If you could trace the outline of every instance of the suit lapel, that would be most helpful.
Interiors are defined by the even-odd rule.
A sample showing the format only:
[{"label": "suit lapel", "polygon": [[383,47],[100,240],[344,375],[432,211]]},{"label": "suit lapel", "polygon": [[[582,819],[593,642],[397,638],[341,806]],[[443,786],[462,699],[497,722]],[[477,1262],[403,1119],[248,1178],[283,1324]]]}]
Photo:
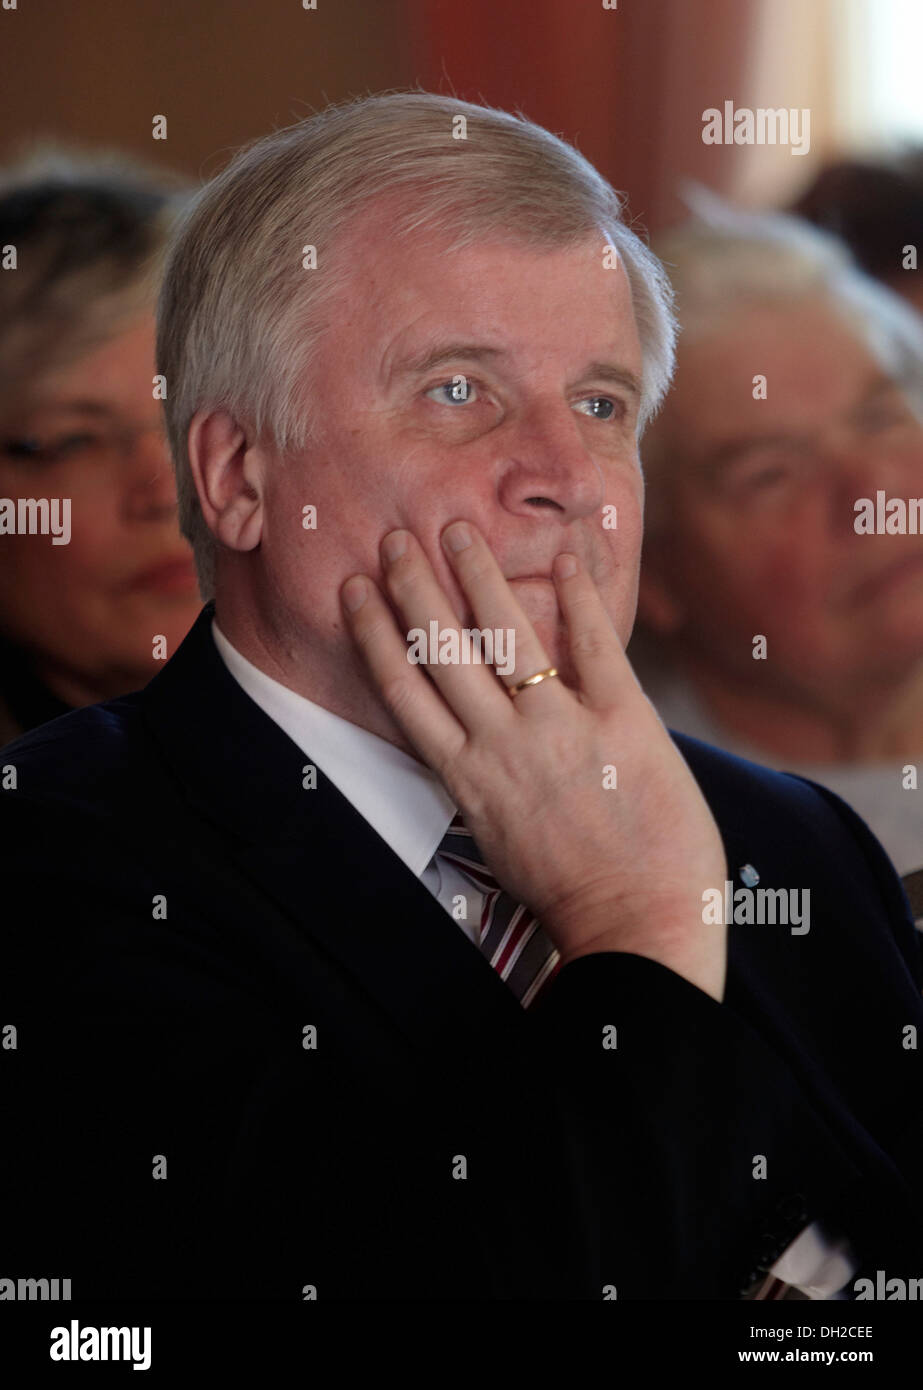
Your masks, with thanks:
[{"label": "suit lapel", "polygon": [[236,843],[235,868],[278,905],[292,932],[310,937],[357,981],[413,1044],[429,1052],[438,1046],[444,1061],[454,1052],[470,1061],[524,1035],[527,1014],[488,963],[428,891],[320,771],[316,789],[303,788],[304,754],[237,684],[224,665],[211,637],[212,604],[207,604],[175,656],[142,693],[146,720],[163,756],[202,817],[225,832],[223,849]]}]

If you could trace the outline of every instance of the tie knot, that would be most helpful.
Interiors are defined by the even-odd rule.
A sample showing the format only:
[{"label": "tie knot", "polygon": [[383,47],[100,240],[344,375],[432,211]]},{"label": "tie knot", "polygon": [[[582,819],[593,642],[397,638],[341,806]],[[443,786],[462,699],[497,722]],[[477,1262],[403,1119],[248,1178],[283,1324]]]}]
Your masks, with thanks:
[{"label": "tie knot", "polygon": [[559,954],[530,911],[500,888],[498,881],[484,863],[483,856],[461,813],[456,813],[436,852],[457,867],[484,895],[478,941],[479,948],[497,972],[508,983],[524,1008],[531,1005],[558,971],[560,964]]},{"label": "tie knot", "polygon": [[496,881],[486,868],[483,856],[461,813],[456,812],[440,844],[438,852],[452,860],[465,872],[477,871],[474,875],[478,881],[489,887],[496,887]]}]

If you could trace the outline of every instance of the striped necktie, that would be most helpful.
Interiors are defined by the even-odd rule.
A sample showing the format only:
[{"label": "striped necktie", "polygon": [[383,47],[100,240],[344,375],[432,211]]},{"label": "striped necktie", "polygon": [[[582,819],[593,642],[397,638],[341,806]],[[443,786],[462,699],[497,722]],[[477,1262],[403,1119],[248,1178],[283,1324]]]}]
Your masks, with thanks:
[{"label": "striped necktie", "polygon": [[479,947],[492,966],[510,987],[525,1009],[533,1005],[560,968],[560,955],[528,908],[517,902],[504,890],[484,863],[480,850],[460,814],[456,814],[436,853],[457,867],[483,892],[484,898],[478,941]]}]

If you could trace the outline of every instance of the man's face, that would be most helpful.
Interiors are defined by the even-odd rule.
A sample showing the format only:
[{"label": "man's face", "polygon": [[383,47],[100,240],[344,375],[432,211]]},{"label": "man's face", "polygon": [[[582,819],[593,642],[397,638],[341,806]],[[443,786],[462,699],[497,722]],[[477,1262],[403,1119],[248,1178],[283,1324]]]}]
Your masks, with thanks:
[{"label": "man's face", "polygon": [[[636,439],[642,360],[625,272],[604,267],[602,233],[575,249],[535,252],[518,244],[490,242],[450,255],[442,242],[422,235],[406,241],[357,236],[342,252],[356,270],[347,290],[333,304],[316,374],[310,383],[311,405],[319,414],[324,437],[297,460],[266,469],[260,553],[267,611],[287,652],[302,650],[331,670],[358,662],[341,615],[339,588],[349,575],[363,571],[381,583],[379,545],[385,533],[400,526],[416,534],[464,625],[477,626],[442,554],[439,534],[452,519],[468,518],[481,529],[552,660],[568,678],[567,648],[550,575],[553,557],[564,548],[577,553],[591,572],[623,642],[628,640],[634,616],[641,530],[642,494]],[[317,506],[317,530],[302,529],[302,509]],[[616,507],[616,529],[603,528],[605,504]]]},{"label": "man's face", "polygon": [[[822,695],[876,670],[889,679],[923,656],[923,535],[856,535],[854,502],[881,489],[900,498],[923,496],[923,430],[903,397],[851,329],[822,301],[747,310],[712,336],[683,348],[675,385],[659,428],[670,503],[665,531],[650,535],[642,583],[642,612],[650,612],[649,593],[666,588],[671,612],[663,626],[675,626],[688,650],[713,668]],[[757,633],[767,636],[767,661],[753,662],[752,640]],[[766,376],[766,399],[754,399],[753,377]]]}]

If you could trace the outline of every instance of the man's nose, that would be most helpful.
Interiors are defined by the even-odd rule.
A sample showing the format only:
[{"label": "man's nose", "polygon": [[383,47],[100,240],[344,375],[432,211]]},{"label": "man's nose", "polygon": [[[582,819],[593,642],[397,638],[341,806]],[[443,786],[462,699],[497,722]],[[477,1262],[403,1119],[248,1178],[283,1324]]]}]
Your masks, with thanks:
[{"label": "man's nose", "polygon": [[502,435],[502,473],[499,485],[500,500],[508,510],[519,515],[532,514],[543,508],[559,513],[563,521],[569,521],[601,509],[606,486],[600,468],[588,447],[576,412],[566,403],[547,403],[524,410],[504,427]]},{"label": "man's nose", "polygon": [[128,456],[125,461],[125,512],[132,520],[164,520],[175,514],[177,509],[176,487],[169,448],[164,433],[158,427],[137,432],[132,440]]}]

